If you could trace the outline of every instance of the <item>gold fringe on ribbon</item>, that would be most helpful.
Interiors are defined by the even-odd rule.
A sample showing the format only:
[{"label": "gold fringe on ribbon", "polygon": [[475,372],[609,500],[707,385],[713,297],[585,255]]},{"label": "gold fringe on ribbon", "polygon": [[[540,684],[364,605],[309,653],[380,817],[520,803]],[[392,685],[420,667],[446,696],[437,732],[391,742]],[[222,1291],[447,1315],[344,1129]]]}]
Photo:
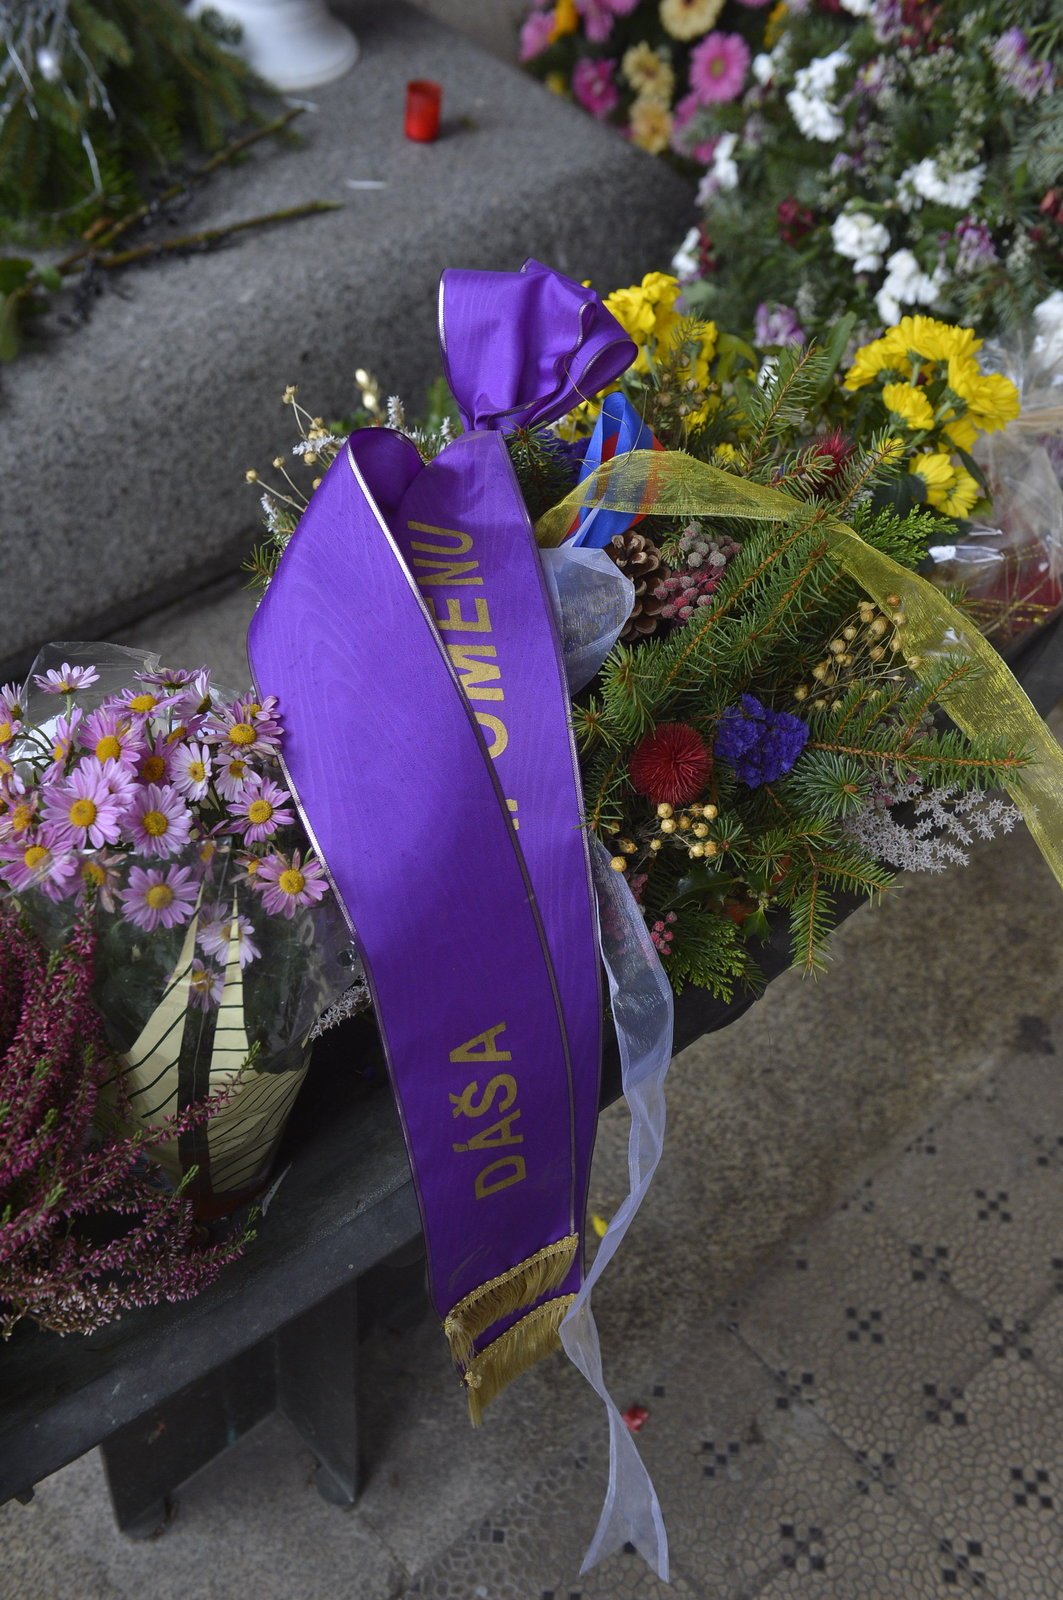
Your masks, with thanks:
[{"label": "gold fringe on ribbon", "polygon": [[464,1368],[471,1362],[476,1339],[500,1320],[527,1306],[532,1306],[546,1294],[558,1288],[568,1274],[575,1257],[579,1242],[577,1235],[570,1235],[550,1244],[507,1271],[473,1290],[454,1306],[444,1319],[443,1327],[454,1361]]},{"label": "gold fringe on ribbon", "polygon": [[[536,536],[541,546],[561,544],[581,507],[592,506],[635,514],[683,517],[730,516],[761,521],[787,521],[799,515],[810,516],[809,529],[822,536],[831,559],[858,582],[894,623],[908,668],[918,682],[929,683],[932,670],[954,662],[955,680],[935,693],[951,719],[969,737],[995,736],[1008,741],[1015,754],[1014,769],[999,779],[1023,815],[1030,832],[1058,881],[1063,885],[1063,751],[1005,663],[981,633],[932,584],[866,543],[824,505],[816,510],[779,489],[753,484],[681,453],[634,451],[606,462],[536,522]],[[842,738],[823,746],[842,754],[861,755]]]},{"label": "gold fringe on ribbon", "polygon": [[512,1326],[473,1358],[464,1374],[471,1422],[475,1427],[481,1424],[483,1411],[506,1386],[560,1345],[559,1328],[575,1298],[572,1293],[545,1301]]}]

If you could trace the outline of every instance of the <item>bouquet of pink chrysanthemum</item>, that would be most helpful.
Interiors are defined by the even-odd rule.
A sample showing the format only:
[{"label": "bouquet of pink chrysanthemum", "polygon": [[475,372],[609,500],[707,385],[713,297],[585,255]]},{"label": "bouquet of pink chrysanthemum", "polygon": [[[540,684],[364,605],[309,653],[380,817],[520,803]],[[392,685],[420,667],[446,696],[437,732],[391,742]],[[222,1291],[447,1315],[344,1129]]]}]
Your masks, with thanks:
[{"label": "bouquet of pink chrysanthemum", "polygon": [[48,647],[38,658],[23,690],[9,685],[0,690],[0,881],[13,893],[35,931],[51,949],[64,943],[79,909],[89,907],[97,939],[94,997],[117,1063],[104,1102],[112,1119],[150,1126],[208,1096],[227,1091],[218,1114],[157,1152],[175,1179],[196,1167],[193,1189],[203,1210],[230,1204],[262,1183],[307,1064],[307,1036],[321,1012],[351,983],[349,941],[329,885],[302,829],[280,765],[283,730],[275,702],[219,692],[208,670],[170,670],[134,651],[108,646]]}]

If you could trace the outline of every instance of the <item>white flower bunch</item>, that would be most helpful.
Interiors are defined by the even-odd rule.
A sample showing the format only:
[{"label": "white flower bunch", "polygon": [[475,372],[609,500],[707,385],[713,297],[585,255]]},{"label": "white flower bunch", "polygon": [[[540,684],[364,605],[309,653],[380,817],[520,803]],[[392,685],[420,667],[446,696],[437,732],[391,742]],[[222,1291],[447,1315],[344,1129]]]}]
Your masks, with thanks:
[{"label": "white flower bunch", "polygon": [[739,169],[733,155],[739,141],[738,135],[728,131],[718,138],[710,165],[700,181],[697,198],[699,204],[703,204],[716,193],[735,189],[739,181]]},{"label": "white flower bunch", "polygon": [[831,236],[836,253],[852,261],[854,272],[875,271],[881,266],[884,252],[890,242],[889,230],[868,213],[860,211],[842,212],[831,225]]},{"label": "white flower bunch", "polygon": [[844,122],[831,98],[839,71],[850,61],[844,46],[826,56],[815,58],[805,67],[798,69],[794,76],[794,87],[786,96],[787,105],[800,131],[807,138],[830,143],[844,134]]},{"label": "white flower bunch", "polygon": [[903,306],[932,305],[939,299],[945,280],[940,266],[931,274],[926,273],[911,250],[904,248],[893,253],[886,262],[887,274],[875,298],[877,312],[887,326],[900,321]]},{"label": "white flower bunch", "polygon": [[980,192],[986,171],[985,164],[979,163],[967,170],[949,173],[943,170],[940,161],[934,158],[926,158],[902,172],[897,184],[897,201],[906,212],[917,208],[924,199],[958,210],[966,210]]}]

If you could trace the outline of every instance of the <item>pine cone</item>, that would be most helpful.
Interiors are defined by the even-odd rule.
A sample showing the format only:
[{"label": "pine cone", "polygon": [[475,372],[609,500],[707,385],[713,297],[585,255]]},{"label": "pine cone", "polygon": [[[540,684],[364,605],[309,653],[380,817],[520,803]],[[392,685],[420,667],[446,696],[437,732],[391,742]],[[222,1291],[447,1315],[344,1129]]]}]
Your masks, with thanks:
[{"label": "pine cone", "polygon": [[666,573],[657,547],[649,536],[629,529],[624,535],[614,536],[605,547],[606,553],[635,586],[635,597],[633,609],[620,635],[621,642],[629,642],[650,636],[656,631],[666,600],[656,598],[653,591]]}]

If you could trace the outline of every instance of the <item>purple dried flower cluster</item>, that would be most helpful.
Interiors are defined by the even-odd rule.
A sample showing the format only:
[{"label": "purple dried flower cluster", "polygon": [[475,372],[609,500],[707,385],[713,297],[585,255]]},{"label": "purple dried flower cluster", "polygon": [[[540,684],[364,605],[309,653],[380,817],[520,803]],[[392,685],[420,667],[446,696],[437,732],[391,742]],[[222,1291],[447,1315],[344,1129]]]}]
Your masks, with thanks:
[{"label": "purple dried flower cluster", "polygon": [[[186,924],[199,908],[206,927],[215,908],[200,905],[212,860],[221,844],[235,851],[249,895],[267,916],[291,917],[324,898],[328,886],[321,865],[308,855],[278,761],[283,732],[274,698],[259,703],[251,695],[229,702],[219,698],[207,669],[142,671],[121,691],[102,698],[86,694],[100,678],[96,667],[63,664],[34,677],[45,708],[33,719],[27,712],[28,691],[9,684],[0,689],[0,882],[19,895],[37,893],[54,902],[92,903],[148,934]],[[226,943],[205,944],[202,929],[199,941],[206,964],[192,998],[205,1007],[220,993]],[[241,965],[259,954],[248,929],[241,946]]]},{"label": "purple dried flower cluster", "polygon": [[82,916],[68,946],[48,957],[24,929],[11,909],[0,908],[0,1336],[7,1336],[24,1317],[55,1333],[89,1332],[135,1306],[189,1298],[204,1288],[244,1247],[246,1236],[203,1247],[193,1222],[191,1203],[178,1191],[159,1189],[149,1178],[143,1156],[213,1114],[217,1101],[205,1102],[134,1138],[102,1137],[92,1129],[100,1090],[114,1070],[90,996],[93,975],[93,934]]},{"label": "purple dried flower cluster", "polygon": [[808,726],[796,716],[766,707],[754,696],[744,693],[738,705],[726,708],[719,721],[714,752],[716,759],[732,767],[740,781],[752,788],[777,780],[790,771],[803,751],[808,738]]},{"label": "purple dried flower cluster", "polygon": [[1037,59],[1031,54],[1027,37],[1021,28],[1013,27],[1000,36],[993,46],[990,53],[1001,77],[1023,100],[1031,101],[1052,90],[1055,75],[1051,62]]}]

